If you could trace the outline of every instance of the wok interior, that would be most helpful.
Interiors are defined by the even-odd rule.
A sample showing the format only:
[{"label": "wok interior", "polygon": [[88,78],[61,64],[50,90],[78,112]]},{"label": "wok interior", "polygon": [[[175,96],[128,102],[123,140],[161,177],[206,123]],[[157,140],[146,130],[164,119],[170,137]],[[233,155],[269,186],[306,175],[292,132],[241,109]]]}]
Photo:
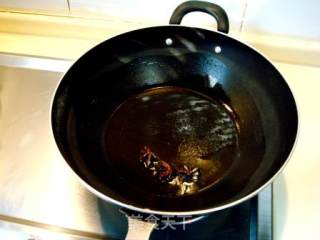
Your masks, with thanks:
[{"label": "wok interior", "polygon": [[[255,51],[239,42],[221,34],[205,30],[169,26],[139,30],[116,37],[101,44],[87,53],[71,68],[62,81],[56,93],[52,111],[53,129],[57,144],[65,159],[81,178],[104,195],[130,205],[160,211],[194,211],[218,207],[240,199],[255,191],[273,177],[284,164],[290,152],[296,136],[297,126],[297,113],[293,97],[283,78],[271,64]],[[105,130],[112,115],[119,106],[129,98],[151,88],[169,86],[190,89],[210,98],[216,99],[227,106],[231,107],[238,125],[237,143],[238,147],[230,168],[220,181],[204,191],[200,191],[196,194],[174,197],[167,194],[159,194],[135,184],[135,172],[115,171],[115,164],[106,153]],[[173,41],[172,46],[166,46],[165,41],[169,36]],[[223,51],[219,54],[214,52],[215,46],[220,46]]]},{"label": "wok interior", "polygon": [[126,180],[133,188],[138,188],[153,194],[169,197],[176,197],[184,195],[196,194],[209,188],[221,181],[237,158],[238,154],[237,127],[232,115],[221,103],[189,89],[174,87],[159,87],[146,90],[140,94],[131,97],[118,107],[106,125],[105,137],[106,156],[112,163],[114,170]]}]

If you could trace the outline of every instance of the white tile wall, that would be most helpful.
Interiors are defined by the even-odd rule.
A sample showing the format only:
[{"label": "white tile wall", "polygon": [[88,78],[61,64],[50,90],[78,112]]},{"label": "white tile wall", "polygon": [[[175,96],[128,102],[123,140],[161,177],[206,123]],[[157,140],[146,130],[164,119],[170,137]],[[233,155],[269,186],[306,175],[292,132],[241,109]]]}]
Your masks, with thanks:
[{"label": "white tile wall", "polygon": [[245,16],[244,26],[243,30],[251,32],[262,32],[310,39],[320,39],[320,0],[248,0],[247,10]]},{"label": "white tile wall", "polygon": [[9,11],[7,10],[15,11],[24,12],[39,13],[50,14],[67,15],[69,14],[67,0],[0,0],[0,11]]},{"label": "white tile wall", "polygon": [[[320,0],[207,0],[222,6],[226,11],[229,17],[231,31],[242,31],[246,33],[263,33],[296,37],[308,39],[313,39],[320,40]],[[152,0],[69,0],[70,4],[70,12],[68,8],[67,0],[0,0],[0,11],[17,11],[46,14],[54,14],[79,17],[106,19],[113,21],[117,21],[118,25],[125,22],[127,24],[132,22],[135,27],[141,27],[167,24],[174,9],[185,0],[160,0],[156,1]],[[216,21],[210,16],[203,13],[189,13],[183,20],[183,25],[196,26],[212,29],[216,29]]]},{"label": "white tile wall", "polygon": [[[180,3],[185,2],[182,0],[160,0],[156,1],[144,0],[136,0],[132,1],[126,0],[107,0],[109,1],[101,0],[70,0],[71,11],[71,15],[76,16],[107,18],[138,22],[142,25],[160,25],[167,24],[173,11]],[[230,27],[234,30],[239,30],[245,4],[245,0],[214,0],[213,2],[222,6],[226,11],[230,20]],[[215,20],[203,13],[189,13],[183,21],[183,24],[189,25],[200,26],[215,27]]]}]

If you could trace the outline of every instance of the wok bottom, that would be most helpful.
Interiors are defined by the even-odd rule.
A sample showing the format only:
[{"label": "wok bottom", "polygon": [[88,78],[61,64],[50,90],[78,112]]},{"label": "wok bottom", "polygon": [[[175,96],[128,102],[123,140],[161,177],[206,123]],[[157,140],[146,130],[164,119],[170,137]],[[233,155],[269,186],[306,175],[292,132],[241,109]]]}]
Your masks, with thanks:
[{"label": "wok bottom", "polygon": [[133,188],[138,188],[153,194],[173,197],[194,194],[212,187],[224,177],[239,155],[238,146],[238,136],[239,130],[231,107],[219,101],[192,90],[175,87],[160,87],[149,89],[128,99],[115,110],[107,124],[105,132],[106,159],[112,162],[113,170]]}]

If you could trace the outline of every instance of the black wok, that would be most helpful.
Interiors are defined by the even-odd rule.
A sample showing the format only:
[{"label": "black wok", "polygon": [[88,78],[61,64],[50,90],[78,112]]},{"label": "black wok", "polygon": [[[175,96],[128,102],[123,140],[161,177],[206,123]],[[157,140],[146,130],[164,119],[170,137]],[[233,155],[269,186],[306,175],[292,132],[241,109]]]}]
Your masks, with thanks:
[{"label": "black wok", "polygon": [[[157,214],[184,215],[208,213],[237,204],[253,196],[274,179],[284,166],[295,142],[298,122],[296,105],[292,94],[284,79],[272,63],[254,49],[235,39],[228,36],[228,18],[221,8],[213,4],[191,1],[183,4],[175,10],[170,22],[174,25],[147,28],[125,33],[105,41],[84,54],[69,70],[62,79],[56,91],[52,107],[52,128],[57,145],[64,158],[74,171],[91,191],[103,199],[132,210]],[[204,184],[195,191],[178,194],[170,187],[168,182],[159,181],[141,162],[141,152],[145,146],[165,162],[182,169],[186,163],[193,167],[200,168],[199,185]],[[211,151],[210,144],[206,146],[206,153],[190,153],[191,160],[187,163],[174,162],[172,155],[177,156],[184,132],[177,137],[177,120],[183,129],[193,128],[191,141],[187,136],[185,149],[200,148],[210,135],[220,112],[228,121],[232,120],[230,127],[233,132],[231,144]],[[182,16],[191,11],[200,11],[209,13],[216,18],[219,32],[195,28],[179,26]],[[180,122],[180,115],[169,119],[167,112],[172,113],[180,110],[187,112],[190,122]],[[208,109],[200,113],[192,112],[195,106],[199,109]],[[218,169],[215,176],[213,168]]]}]

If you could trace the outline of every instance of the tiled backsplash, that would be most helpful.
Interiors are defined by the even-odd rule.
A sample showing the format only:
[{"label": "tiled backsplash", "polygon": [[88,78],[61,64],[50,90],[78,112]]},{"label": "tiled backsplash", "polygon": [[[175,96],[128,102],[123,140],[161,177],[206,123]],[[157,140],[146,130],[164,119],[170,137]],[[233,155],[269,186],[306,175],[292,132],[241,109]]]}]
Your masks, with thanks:
[{"label": "tiled backsplash", "polygon": [[[70,0],[71,14],[73,16],[82,16],[89,17],[91,16],[123,19],[129,21],[135,21],[143,23],[148,22],[153,25],[160,25],[167,24],[173,11],[181,3],[185,0],[163,0],[159,1],[137,0],[132,1],[126,0],[110,0],[106,1],[100,0]],[[239,30],[242,20],[245,3],[246,0],[216,0],[214,1],[210,0],[210,1],[222,6],[228,14],[230,19],[230,25],[233,30]],[[189,25],[204,26],[211,27],[215,26],[215,21],[207,15],[202,13],[192,13],[185,16],[183,23]]]},{"label": "tiled backsplash", "polygon": [[[318,0],[256,0],[209,0],[220,5],[226,10],[229,17],[231,30],[236,31],[254,32],[290,36],[309,39],[320,39],[320,14],[318,14],[320,7],[320,1]],[[137,0],[54,0],[47,1],[39,0],[0,0],[0,11],[30,12],[35,13],[55,15],[60,15],[85,18],[102,18],[112,20],[139,23],[143,26],[158,25],[163,25],[168,23],[170,16],[177,5],[184,1],[182,0],[163,0],[159,1]],[[190,13],[184,19],[182,24],[211,28],[215,28],[215,21],[208,15],[201,13]]]},{"label": "tiled backsplash", "polygon": [[244,31],[263,32],[284,35],[288,35],[306,38],[316,39],[320,40],[320,1],[318,0],[248,0],[244,24]]}]

